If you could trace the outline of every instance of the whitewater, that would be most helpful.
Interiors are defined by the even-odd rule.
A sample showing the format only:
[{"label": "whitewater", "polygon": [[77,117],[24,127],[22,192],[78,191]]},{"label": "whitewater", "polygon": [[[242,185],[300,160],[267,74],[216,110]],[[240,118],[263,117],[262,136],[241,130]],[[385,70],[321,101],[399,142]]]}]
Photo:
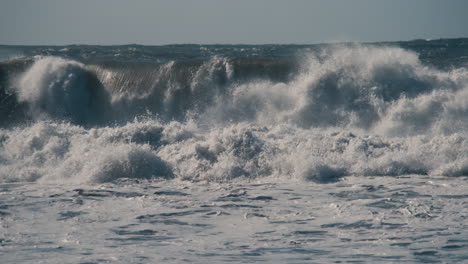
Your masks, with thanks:
[{"label": "whitewater", "polygon": [[4,263],[224,263],[463,263],[468,261],[468,193],[468,38],[361,44],[280,45],[56,46],[0,46],[0,256]]}]

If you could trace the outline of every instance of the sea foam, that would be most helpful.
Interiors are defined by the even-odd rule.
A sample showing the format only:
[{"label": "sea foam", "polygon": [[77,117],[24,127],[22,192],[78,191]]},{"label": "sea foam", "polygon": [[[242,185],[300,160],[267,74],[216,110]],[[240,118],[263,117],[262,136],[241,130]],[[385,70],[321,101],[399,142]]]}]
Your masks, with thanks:
[{"label": "sea foam", "polygon": [[156,65],[127,67],[87,64],[56,57],[36,57],[31,65],[16,77],[13,89],[19,103],[27,105],[30,124],[1,129],[0,167],[0,182],[29,181],[106,182],[121,178],[146,178],[225,181],[234,179],[285,178],[326,182],[336,181],[348,175],[391,176],[418,174],[453,176],[466,175],[468,163],[466,114],[468,110],[468,72],[463,68],[443,70],[422,64],[416,53],[396,47],[372,46],[335,46],[308,53],[299,60],[299,68],[290,67],[288,77],[277,81],[261,67],[257,70],[264,73],[255,77],[242,75],[245,67],[252,69],[252,61],[242,64],[231,59],[217,56],[201,63],[168,62]]}]

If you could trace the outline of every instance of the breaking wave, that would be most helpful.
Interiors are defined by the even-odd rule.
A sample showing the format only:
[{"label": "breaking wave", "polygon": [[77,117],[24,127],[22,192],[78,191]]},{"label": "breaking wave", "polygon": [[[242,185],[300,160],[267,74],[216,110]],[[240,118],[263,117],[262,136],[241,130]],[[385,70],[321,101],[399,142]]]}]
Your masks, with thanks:
[{"label": "breaking wave", "polygon": [[[254,179],[268,177],[310,180],[320,182],[334,182],[348,175],[391,176],[414,174],[457,176],[468,175],[467,121],[468,107],[468,71],[463,67],[443,70],[421,63],[417,53],[396,47],[370,46],[327,47],[319,51],[303,53],[292,63],[288,61],[214,56],[207,60],[181,61],[147,64],[115,63],[84,63],[57,57],[42,57],[4,62],[0,67],[3,127],[0,131],[0,182],[31,181],[106,182],[121,178],[152,178],[225,181],[240,178]],[[23,124],[10,120],[24,120]]]}]

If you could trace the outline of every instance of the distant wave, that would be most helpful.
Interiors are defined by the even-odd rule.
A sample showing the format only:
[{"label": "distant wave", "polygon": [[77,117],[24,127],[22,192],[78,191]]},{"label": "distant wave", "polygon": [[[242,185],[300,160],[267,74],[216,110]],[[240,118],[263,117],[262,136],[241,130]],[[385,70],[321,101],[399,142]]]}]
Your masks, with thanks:
[{"label": "distant wave", "polygon": [[396,175],[419,174],[457,176],[468,174],[467,122],[468,106],[468,70],[464,67],[441,69],[422,62],[417,53],[398,47],[367,45],[330,46],[303,54],[296,60],[237,58],[215,55],[204,60],[170,61],[161,63],[93,62],[87,63],[51,56],[32,57],[0,63],[2,129],[0,133],[0,181],[45,181],[104,182],[124,177],[135,178],[179,178],[191,180],[229,180],[234,178],[287,177],[326,182],[338,180],[347,175]]}]

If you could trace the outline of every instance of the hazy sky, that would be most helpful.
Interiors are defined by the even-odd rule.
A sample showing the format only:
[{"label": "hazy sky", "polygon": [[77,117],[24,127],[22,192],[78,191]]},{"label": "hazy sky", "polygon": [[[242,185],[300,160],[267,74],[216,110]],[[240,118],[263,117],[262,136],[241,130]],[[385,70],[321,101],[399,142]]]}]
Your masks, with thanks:
[{"label": "hazy sky", "polygon": [[0,44],[128,44],[133,43],[146,44],[193,43],[311,43],[345,41],[363,41],[406,40],[422,38],[468,37],[468,0],[264,0],[72,0],[0,0]]}]

